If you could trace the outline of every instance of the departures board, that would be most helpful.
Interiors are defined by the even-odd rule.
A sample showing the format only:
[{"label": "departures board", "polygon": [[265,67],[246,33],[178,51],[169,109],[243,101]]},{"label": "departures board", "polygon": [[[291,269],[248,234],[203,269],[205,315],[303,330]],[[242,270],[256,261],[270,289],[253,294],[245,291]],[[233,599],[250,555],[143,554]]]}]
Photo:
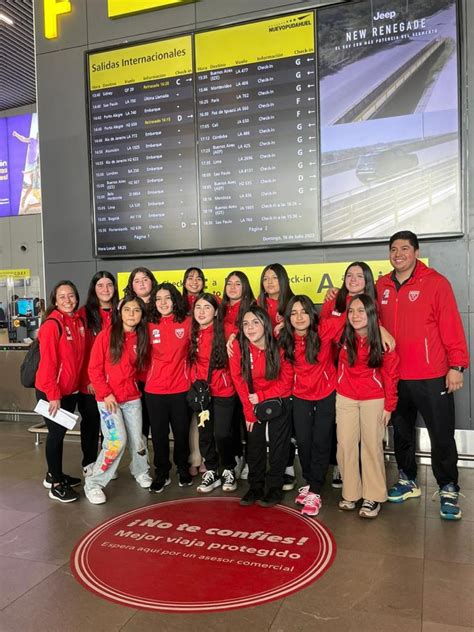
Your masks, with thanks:
[{"label": "departures board", "polygon": [[90,146],[96,253],[98,257],[273,246],[316,242],[320,240],[317,143],[316,66],[314,12],[306,12],[168,39],[88,54]]}]

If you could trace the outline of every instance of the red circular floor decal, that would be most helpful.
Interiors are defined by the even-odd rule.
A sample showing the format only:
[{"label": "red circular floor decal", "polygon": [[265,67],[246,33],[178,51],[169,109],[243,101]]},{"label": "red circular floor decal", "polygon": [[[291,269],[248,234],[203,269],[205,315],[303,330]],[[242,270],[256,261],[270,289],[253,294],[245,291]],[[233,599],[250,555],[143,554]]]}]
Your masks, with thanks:
[{"label": "red circular floor decal", "polygon": [[163,502],[128,512],[103,523],[84,536],[75,547],[71,557],[71,570],[82,585],[97,595],[123,605],[146,610],[173,612],[211,612],[257,605],[286,596],[303,588],[321,576],[332,565],[336,549],[332,534],[317,520],[304,518],[297,510],[280,505],[269,509],[256,506],[242,508],[236,498],[197,498]]}]

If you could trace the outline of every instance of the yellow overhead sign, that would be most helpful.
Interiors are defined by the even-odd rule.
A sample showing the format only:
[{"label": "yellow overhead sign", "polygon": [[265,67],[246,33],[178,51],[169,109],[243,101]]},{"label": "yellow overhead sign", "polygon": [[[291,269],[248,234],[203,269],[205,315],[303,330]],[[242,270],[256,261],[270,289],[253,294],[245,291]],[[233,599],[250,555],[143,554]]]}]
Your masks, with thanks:
[{"label": "yellow overhead sign", "polygon": [[54,39],[58,37],[58,16],[70,13],[72,12],[72,5],[70,0],[44,0],[43,4],[44,12],[44,34],[46,39]]},{"label": "yellow overhead sign", "polygon": [[[96,90],[124,85],[157,81],[171,77],[187,75],[192,73],[192,48],[190,36],[183,36],[175,38],[140,45],[92,54],[89,58],[90,89]],[[156,88],[156,84],[150,84],[144,88]],[[166,87],[166,83],[161,83],[159,87]]]},{"label": "yellow overhead sign", "polygon": [[195,0],[108,0],[108,18],[114,18],[150,10],[166,8],[187,4],[191,2],[195,2]]},{"label": "yellow overhead sign", "polygon": [[0,269],[0,279],[7,278],[21,279],[22,278],[30,278],[31,274],[30,269]]},{"label": "yellow overhead sign", "polygon": [[279,59],[314,52],[315,48],[314,33],[314,16],[312,12],[298,14],[250,23],[196,34],[196,67],[198,72],[203,72],[221,68],[239,66]]},{"label": "yellow overhead sign", "polygon": [[[291,288],[295,294],[307,294],[315,303],[319,304],[323,302],[327,289],[331,287],[341,287],[345,270],[351,262],[300,264],[284,264],[290,279]],[[206,291],[222,296],[226,276],[236,268],[212,268],[204,269],[206,280]],[[182,292],[183,269],[177,270],[154,270],[153,272],[159,283],[170,282]],[[246,272],[255,295],[258,296],[260,283],[260,277],[264,266],[241,267],[236,269]],[[375,279],[389,272],[393,269],[388,260],[365,261],[372,270]],[[129,277],[129,272],[120,272],[117,276],[119,291],[122,296]]]}]

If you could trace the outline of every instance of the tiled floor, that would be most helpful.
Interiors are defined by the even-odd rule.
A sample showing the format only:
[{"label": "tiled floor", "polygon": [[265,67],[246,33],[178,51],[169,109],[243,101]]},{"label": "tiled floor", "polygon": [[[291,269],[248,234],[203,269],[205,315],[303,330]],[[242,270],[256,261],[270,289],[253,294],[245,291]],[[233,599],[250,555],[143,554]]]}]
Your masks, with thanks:
[{"label": "tiled floor", "polygon": [[[331,569],[315,584],[283,600],[256,607],[224,613],[193,615],[156,614],[115,605],[94,596],[76,582],[69,569],[69,557],[73,546],[81,535],[97,524],[124,511],[162,500],[195,495],[194,488],[180,489],[174,480],[162,496],[151,495],[137,487],[128,472],[126,462],[121,465],[119,480],[111,483],[106,491],[109,499],[106,505],[92,506],[83,498],[68,506],[51,501],[41,483],[44,472],[43,446],[36,448],[25,424],[0,422],[0,632],[90,632],[137,632],[142,630],[212,632],[250,628],[255,632],[325,631],[336,632],[466,632],[474,629],[474,469],[461,469],[463,519],[459,524],[441,521],[438,514],[438,503],[430,499],[436,487],[430,470],[423,466],[420,475],[424,496],[400,505],[386,505],[376,521],[365,521],[337,509],[339,492],[328,487],[323,495],[324,506],[319,518],[333,531],[338,547],[336,559]],[[80,474],[80,445],[69,441],[65,447],[65,470],[72,475]],[[219,591],[219,586],[212,586],[212,578],[189,577],[190,582],[207,580],[210,590]],[[389,464],[389,482],[395,477],[395,467]],[[286,502],[293,507],[293,493],[288,493]]]}]

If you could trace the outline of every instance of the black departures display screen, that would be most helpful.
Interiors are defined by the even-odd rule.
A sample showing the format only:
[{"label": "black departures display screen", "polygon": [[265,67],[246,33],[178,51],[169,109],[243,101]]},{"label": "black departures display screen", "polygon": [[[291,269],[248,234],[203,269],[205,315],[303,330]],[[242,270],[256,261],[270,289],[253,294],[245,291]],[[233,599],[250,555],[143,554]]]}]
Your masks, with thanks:
[{"label": "black departures display screen", "polygon": [[90,130],[95,217],[96,253],[99,257],[155,253],[173,250],[197,250],[199,241],[198,212],[197,200],[192,45],[191,35],[95,54],[89,56],[90,106]]},{"label": "black departures display screen", "polygon": [[87,54],[89,128],[96,257],[111,257],[283,247],[383,239],[399,229],[412,230],[422,236],[462,234],[458,19],[456,0],[425,0],[419,3],[393,0],[389,12],[381,0],[363,0],[358,3],[296,13]]}]

